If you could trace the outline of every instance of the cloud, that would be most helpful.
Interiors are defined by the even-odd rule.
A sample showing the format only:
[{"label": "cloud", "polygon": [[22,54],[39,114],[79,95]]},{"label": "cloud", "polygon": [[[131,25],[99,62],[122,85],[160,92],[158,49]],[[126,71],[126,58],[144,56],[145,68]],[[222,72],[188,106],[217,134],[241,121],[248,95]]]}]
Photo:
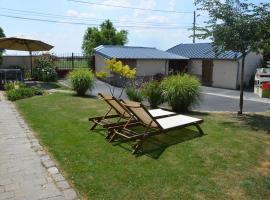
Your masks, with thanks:
[{"label": "cloud", "polygon": [[176,1],[174,0],[170,0],[168,4],[169,4],[169,9],[167,10],[175,10],[176,5]]},{"label": "cloud", "polygon": [[[157,3],[156,0],[140,0],[140,1],[136,7],[140,8],[149,9],[153,9],[155,8]],[[134,17],[137,17],[145,15],[149,12],[148,11],[142,10],[135,10],[133,14]]]},{"label": "cloud", "polygon": [[71,17],[82,18],[95,18],[96,16],[95,14],[91,13],[79,12],[75,10],[71,9],[67,11],[67,15]]},{"label": "cloud", "polygon": [[92,5],[93,10],[98,11],[96,10],[103,11],[113,11],[118,10],[123,8],[117,7],[112,7],[115,6],[130,6],[130,0],[104,0],[99,2],[97,2],[101,4],[114,5],[112,6],[108,6],[96,5]]}]

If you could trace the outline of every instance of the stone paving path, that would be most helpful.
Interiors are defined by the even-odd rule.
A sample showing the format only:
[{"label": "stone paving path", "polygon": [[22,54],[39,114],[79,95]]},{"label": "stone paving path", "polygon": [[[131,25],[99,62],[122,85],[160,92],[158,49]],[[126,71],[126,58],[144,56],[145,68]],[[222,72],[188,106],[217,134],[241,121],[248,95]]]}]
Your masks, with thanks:
[{"label": "stone paving path", "polygon": [[3,94],[0,90],[0,200],[12,199],[25,200],[42,200],[46,199],[51,200],[55,200],[76,199],[77,197],[75,192],[64,178],[59,172],[53,161],[38,142],[16,110],[14,105],[3,98]]}]

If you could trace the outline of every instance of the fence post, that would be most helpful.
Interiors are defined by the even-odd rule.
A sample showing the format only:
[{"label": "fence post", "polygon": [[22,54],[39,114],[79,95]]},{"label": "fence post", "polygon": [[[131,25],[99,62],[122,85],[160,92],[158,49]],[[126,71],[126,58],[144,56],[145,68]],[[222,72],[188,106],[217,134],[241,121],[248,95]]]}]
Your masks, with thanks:
[{"label": "fence post", "polygon": [[72,71],[74,68],[74,53],[72,51]]}]

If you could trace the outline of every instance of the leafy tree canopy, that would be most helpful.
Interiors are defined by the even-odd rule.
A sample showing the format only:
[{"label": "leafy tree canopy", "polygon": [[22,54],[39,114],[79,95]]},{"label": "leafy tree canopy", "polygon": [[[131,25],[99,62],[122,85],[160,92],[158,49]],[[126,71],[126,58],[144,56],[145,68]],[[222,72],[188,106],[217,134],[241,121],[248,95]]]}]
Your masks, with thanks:
[{"label": "leafy tree canopy", "polygon": [[231,50],[241,52],[243,53],[252,48],[252,49],[257,50],[258,48],[258,43],[263,40],[260,31],[266,19],[269,15],[270,3],[261,3],[258,5],[253,4],[246,1],[226,0],[223,3],[219,0],[195,0],[196,4],[199,6],[199,10],[208,11],[210,20],[206,22],[208,24],[204,27],[197,27],[198,34],[196,36],[201,39],[209,38],[213,40],[213,44],[220,50]]},{"label": "leafy tree canopy", "polygon": [[5,37],[5,35],[3,30],[0,26],[0,37]]},{"label": "leafy tree canopy", "polygon": [[263,50],[265,62],[266,60],[270,60],[270,15],[266,18],[265,22],[264,20],[260,29],[259,35],[261,35],[261,39],[258,43],[257,48]]},{"label": "leafy tree canopy", "polygon": [[[0,26],[0,38],[3,37],[5,37],[5,35],[3,30]],[[3,52],[3,50],[0,50],[0,57],[1,57]],[[0,58],[0,65],[2,60],[3,59]]]},{"label": "leafy tree canopy", "polygon": [[93,27],[94,28],[91,27],[87,28],[87,29],[84,36],[83,41],[82,47],[84,54],[89,55],[92,53],[94,48],[100,45],[122,45],[126,44],[128,40],[127,37],[128,31],[124,30],[117,31],[113,24],[110,20],[106,20],[101,24],[99,28]]}]

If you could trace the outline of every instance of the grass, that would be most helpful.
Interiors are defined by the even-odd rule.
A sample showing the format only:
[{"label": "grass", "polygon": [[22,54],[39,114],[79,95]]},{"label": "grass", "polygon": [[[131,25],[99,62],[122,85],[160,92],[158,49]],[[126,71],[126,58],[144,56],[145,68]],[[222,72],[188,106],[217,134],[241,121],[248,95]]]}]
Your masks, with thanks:
[{"label": "grass", "polygon": [[91,132],[89,130],[88,117],[102,114],[108,109],[100,100],[92,98],[84,98],[76,97],[66,94],[55,93],[47,96],[31,98],[15,102],[18,108],[47,149],[59,163],[66,176],[75,186],[83,198],[96,199],[268,199],[270,195],[270,176],[269,169],[264,163],[270,163],[270,137],[269,114],[261,115],[245,115],[239,118],[232,114],[217,114],[193,113],[192,115],[203,118],[205,121],[202,127],[207,135],[198,138],[198,133],[192,128],[177,131],[151,138],[145,143],[143,155],[136,157],[131,154],[130,144],[119,141],[110,145],[104,138],[105,131],[101,129]]}]

